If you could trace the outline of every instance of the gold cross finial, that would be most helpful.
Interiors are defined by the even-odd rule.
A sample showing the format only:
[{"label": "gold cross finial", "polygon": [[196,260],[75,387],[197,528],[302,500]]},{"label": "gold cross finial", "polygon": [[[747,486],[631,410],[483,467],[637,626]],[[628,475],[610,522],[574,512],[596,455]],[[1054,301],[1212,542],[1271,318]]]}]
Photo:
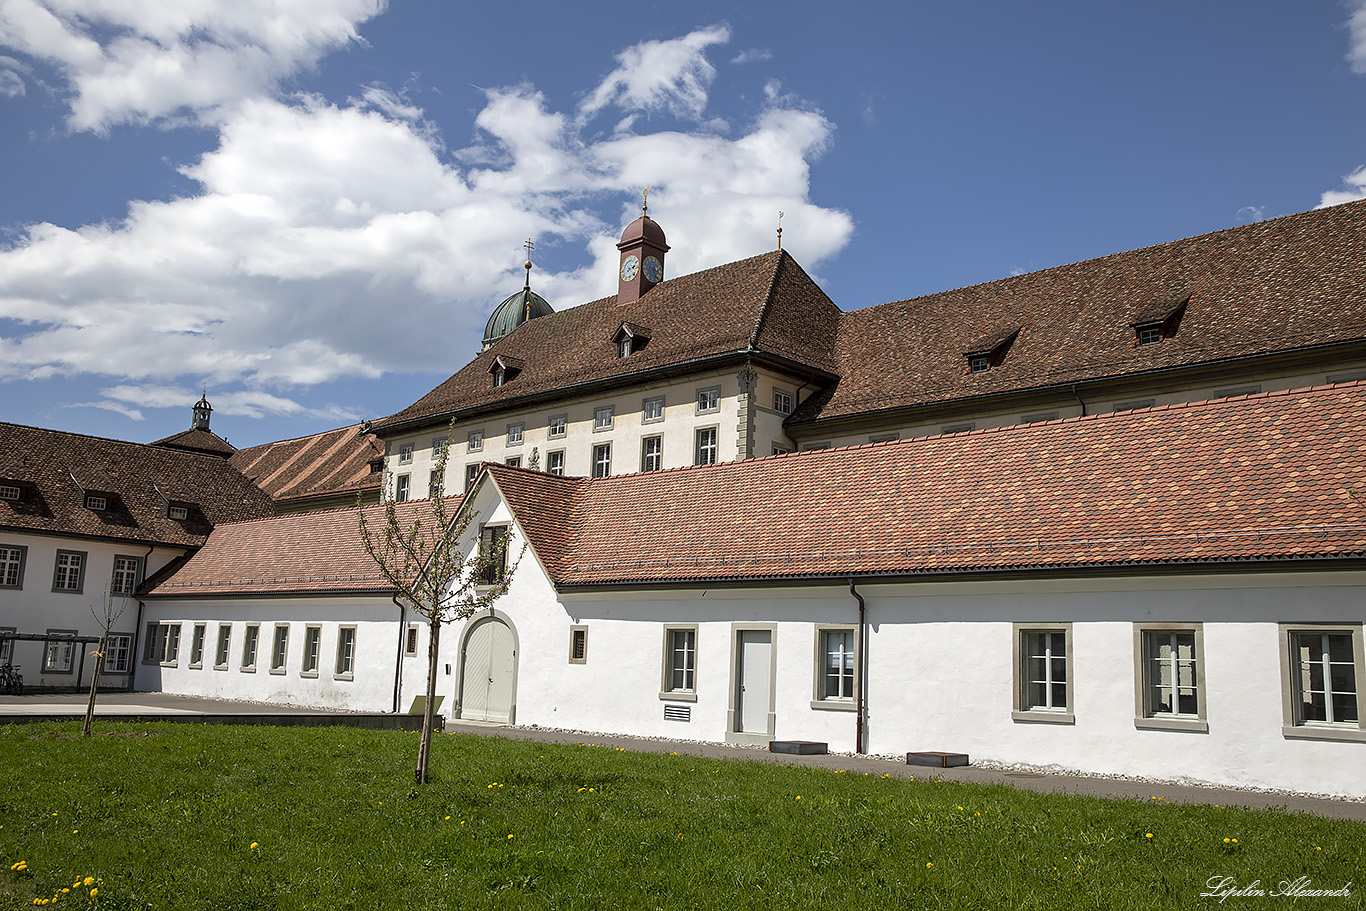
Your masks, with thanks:
[{"label": "gold cross finial", "polygon": [[781,222],[784,215],[783,211],[779,211],[778,216],[777,238],[778,244],[778,249],[781,250],[782,248],[781,242],[782,230]]},{"label": "gold cross finial", "polygon": [[527,250],[527,259],[524,266],[528,272],[528,277],[532,267],[531,254],[534,249],[534,242],[529,238],[522,244]]},{"label": "gold cross finial", "polygon": [[648,198],[649,188],[645,187],[642,193],[642,215],[648,218]]}]

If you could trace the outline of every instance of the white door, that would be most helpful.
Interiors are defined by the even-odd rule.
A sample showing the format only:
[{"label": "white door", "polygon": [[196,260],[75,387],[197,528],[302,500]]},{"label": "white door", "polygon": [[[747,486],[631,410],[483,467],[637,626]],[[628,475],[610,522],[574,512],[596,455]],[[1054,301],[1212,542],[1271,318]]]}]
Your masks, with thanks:
[{"label": "white door", "polygon": [[771,632],[759,630],[739,631],[739,691],[737,695],[737,715],[739,731],[746,733],[767,734],[769,730],[768,720],[771,697]]},{"label": "white door", "polygon": [[511,629],[501,620],[494,617],[485,617],[477,622],[466,638],[462,656],[461,719],[511,723],[516,674],[515,642]]}]

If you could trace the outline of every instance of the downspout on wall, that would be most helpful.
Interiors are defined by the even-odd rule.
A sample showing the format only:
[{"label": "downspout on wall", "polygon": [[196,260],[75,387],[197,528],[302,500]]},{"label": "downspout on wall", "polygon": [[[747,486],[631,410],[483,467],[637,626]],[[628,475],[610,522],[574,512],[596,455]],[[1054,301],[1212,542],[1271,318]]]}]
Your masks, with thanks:
[{"label": "downspout on wall", "polygon": [[865,689],[866,605],[862,596],[857,592],[855,580],[851,577],[849,581],[850,594],[858,601],[858,630],[855,660],[856,706],[856,727],[855,754],[865,753],[865,725],[866,703]]},{"label": "downspout on wall", "polygon": [[398,714],[400,710],[402,673],[402,663],[404,652],[406,625],[406,609],[395,595],[390,598],[399,609],[398,639],[392,713]]}]

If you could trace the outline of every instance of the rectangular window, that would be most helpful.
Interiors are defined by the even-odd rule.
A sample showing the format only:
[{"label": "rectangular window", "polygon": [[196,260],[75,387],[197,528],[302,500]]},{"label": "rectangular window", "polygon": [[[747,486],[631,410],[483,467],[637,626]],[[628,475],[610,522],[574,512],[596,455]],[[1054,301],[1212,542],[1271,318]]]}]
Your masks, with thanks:
[{"label": "rectangular window", "polygon": [[548,437],[552,439],[565,438],[567,431],[567,414],[551,415],[548,420]]},{"label": "rectangular window", "polygon": [[783,455],[791,453],[793,451],[790,447],[775,443],[771,443],[771,455]]},{"label": "rectangular window", "polygon": [[1032,628],[1015,624],[1014,629],[1016,643],[1015,670],[1015,702],[1013,718],[1018,721],[1042,721],[1073,724],[1071,674],[1072,665],[1071,642],[1072,632],[1070,623],[1051,628]]},{"label": "rectangular window", "polygon": [[83,589],[83,578],[86,553],[58,550],[54,575],[53,592],[62,592],[81,593]]},{"label": "rectangular window", "polygon": [[399,464],[410,464],[413,460],[414,444],[408,443],[400,446],[399,451]]},{"label": "rectangular window", "polygon": [[510,467],[521,467],[522,459],[519,455],[512,457],[505,458],[505,464]]},{"label": "rectangular window", "polygon": [[469,431],[467,438],[467,452],[473,452],[483,451],[484,430],[480,429]]},{"label": "rectangular window", "polygon": [[655,436],[642,439],[642,448],[641,471],[657,471],[662,469],[662,437]]},{"label": "rectangular window", "polygon": [[395,498],[397,502],[405,502],[409,500],[410,496],[410,475],[405,474],[397,476],[396,483],[396,491]]},{"label": "rectangular window", "polygon": [[0,588],[22,589],[23,573],[27,548],[14,546],[0,545]]},{"label": "rectangular window", "polygon": [[189,511],[187,507],[179,506],[168,506],[168,518],[182,521],[187,520],[189,516]]},{"label": "rectangular window", "polygon": [[132,634],[109,634],[106,640],[104,672],[110,674],[128,674],[131,669]]},{"label": "rectangular window", "polygon": [[719,404],[720,386],[714,386],[697,390],[696,396],[697,414],[713,412],[719,410]]},{"label": "rectangular window", "polygon": [[443,470],[437,469],[432,469],[429,474],[429,479],[428,494],[429,498],[440,496],[442,494],[444,474]]},{"label": "rectangular window", "polygon": [[717,460],[717,428],[704,428],[696,430],[695,465],[715,464]]},{"label": "rectangular window", "polygon": [[464,490],[467,491],[471,488],[479,476],[482,467],[482,463],[475,463],[466,466],[465,475]]},{"label": "rectangular window", "polygon": [[149,622],[146,627],[146,636],[143,659],[144,663],[175,666],[178,660],[178,656],[181,627],[180,623],[165,623]]},{"label": "rectangular window", "polygon": [[47,632],[48,638],[45,644],[42,670],[43,674],[68,674],[72,672],[74,659],[74,643],[72,639],[76,634],[76,630],[57,630],[49,629]]},{"label": "rectangular window", "polygon": [[405,640],[404,653],[405,657],[413,657],[417,655],[419,636],[419,625],[410,623],[405,632]]},{"label": "rectangular window", "polygon": [[783,415],[790,414],[793,410],[793,396],[791,392],[774,387],[773,409]]},{"label": "rectangular window", "polygon": [[612,429],[614,420],[614,406],[610,405],[599,406],[594,409],[594,431]]},{"label": "rectangular window", "polygon": [[344,679],[352,679],[354,670],[356,631],[356,627],[341,627],[339,631],[335,671],[335,676]]},{"label": "rectangular window", "polygon": [[493,585],[501,581],[506,573],[507,565],[508,526],[485,526],[481,529],[479,546],[480,584]]},{"label": "rectangular window", "polygon": [[551,451],[547,453],[547,472],[553,475],[564,475],[565,471],[565,453],[562,449],[557,451]]},{"label": "rectangular window", "polygon": [[206,637],[206,623],[196,623],[193,628],[192,641],[189,664],[190,668],[201,668]]},{"label": "rectangular window", "polygon": [[611,476],[611,444],[601,444],[593,447],[593,477],[597,478]]},{"label": "rectangular window", "polygon": [[[0,664],[11,664],[13,655],[13,639],[0,639]],[[13,634],[17,632],[17,628],[13,627],[0,627],[0,634]]]},{"label": "rectangular window", "polygon": [[301,675],[306,676],[317,677],[320,661],[321,628],[317,626],[307,626],[305,632],[305,637],[301,668]]},{"label": "rectangular window", "polygon": [[141,557],[115,556],[113,575],[111,583],[111,593],[115,594],[130,595],[135,591],[141,575]]},{"label": "rectangular window", "polygon": [[817,629],[820,666],[817,693],[817,701],[853,702],[855,685],[856,630],[843,628]]},{"label": "rectangular window", "polygon": [[523,444],[524,428],[524,424],[519,422],[507,425],[507,445],[511,446]]},{"label": "rectangular window", "polygon": [[665,399],[663,396],[644,398],[642,405],[642,422],[645,423],[660,421],[664,419],[664,409]]},{"label": "rectangular window", "polygon": [[1140,347],[1160,343],[1163,339],[1162,325],[1160,324],[1152,324],[1136,327],[1137,343]]},{"label": "rectangular window", "polygon": [[587,626],[573,626],[570,630],[570,641],[569,664],[585,664],[587,648]]},{"label": "rectangular window", "polygon": [[661,697],[676,699],[690,694],[695,697],[696,645],[697,627],[666,627],[664,645],[664,670]]},{"label": "rectangular window", "polygon": [[241,664],[241,669],[245,671],[254,671],[256,667],[259,641],[259,624],[247,624],[245,631]]},{"label": "rectangular window", "polygon": [[1135,726],[1139,728],[1207,731],[1209,726],[1205,722],[1202,673],[1203,663],[1203,631],[1201,625],[1145,625],[1141,627],[1135,624],[1136,707]]},{"label": "rectangular window", "polygon": [[286,667],[289,629],[288,624],[275,624],[270,669],[271,673],[285,673]]},{"label": "rectangular window", "polygon": [[176,623],[162,625],[167,629],[165,637],[165,643],[161,658],[161,664],[174,667],[178,660],[178,654],[181,631],[181,624]]},{"label": "rectangular window", "polygon": [[0,485],[0,500],[5,500],[16,501],[20,499],[21,491],[19,487],[10,485]]},{"label": "rectangular window", "polygon": [[1288,737],[1366,741],[1366,731],[1359,708],[1359,695],[1363,678],[1362,627],[1358,625],[1338,625],[1306,628],[1282,624],[1281,628],[1285,723],[1283,734]]},{"label": "rectangular window", "polygon": [[219,625],[214,665],[215,669],[224,669],[228,667],[230,655],[231,625],[225,623]]},{"label": "rectangular window", "polygon": [[85,499],[85,504],[87,508],[97,511],[105,511],[108,507],[108,503],[107,498],[96,495],[87,495]]},{"label": "rectangular window", "polygon": [[445,454],[448,446],[448,437],[439,437],[432,440],[432,457],[434,460]]}]

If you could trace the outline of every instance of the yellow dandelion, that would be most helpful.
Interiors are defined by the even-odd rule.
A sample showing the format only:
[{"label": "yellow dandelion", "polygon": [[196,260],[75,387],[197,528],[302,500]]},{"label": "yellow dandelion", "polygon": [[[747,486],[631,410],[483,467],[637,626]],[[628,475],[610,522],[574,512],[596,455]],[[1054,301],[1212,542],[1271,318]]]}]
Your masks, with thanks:
[{"label": "yellow dandelion", "polygon": [[799,801],[802,799],[800,795],[797,795],[795,799]]},{"label": "yellow dandelion", "polygon": [[961,806],[957,806],[957,810],[962,811],[964,808]]},{"label": "yellow dandelion", "polygon": [[1149,832],[1145,834],[1145,837],[1150,839],[1153,838],[1153,833]]},{"label": "yellow dandelion", "polygon": [[1317,846],[1315,848],[1316,851],[1321,851],[1322,849],[1321,847]]},{"label": "yellow dandelion", "polygon": [[95,884],[95,880],[94,877],[86,876],[82,882],[82,886],[89,887]]},{"label": "yellow dandelion", "polygon": [[452,817],[448,815],[445,818],[446,821],[449,821]]},{"label": "yellow dandelion", "polygon": [[1231,841],[1233,844],[1237,844],[1238,843],[1238,839],[1234,838],[1232,838]]},{"label": "yellow dandelion", "polygon": [[72,832],[73,836],[74,835],[78,834],[79,830],[77,829],[73,829]]},{"label": "yellow dandelion", "polygon": [[514,834],[510,834],[506,837],[510,840],[512,840],[514,838]]},{"label": "yellow dandelion", "polygon": [[97,897],[98,893],[98,888],[91,888],[89,894],[91,898]]},{"label": "yellow dandelion", "polygon": [[1226,837],[1222,840],[1225,844],[1229,844],[1231,842],[1230,838]]},{"label": "yellow dandelion", "polygon": [[259,845],[257,842],[252,842],[250,845],[250,850],[254,850],[258,849]]},{"label": "yellow dandelion", "polygon": [[931,862],[927,862],[926,866],[927,868],[931,868],[933,867],[933,863]]}]

